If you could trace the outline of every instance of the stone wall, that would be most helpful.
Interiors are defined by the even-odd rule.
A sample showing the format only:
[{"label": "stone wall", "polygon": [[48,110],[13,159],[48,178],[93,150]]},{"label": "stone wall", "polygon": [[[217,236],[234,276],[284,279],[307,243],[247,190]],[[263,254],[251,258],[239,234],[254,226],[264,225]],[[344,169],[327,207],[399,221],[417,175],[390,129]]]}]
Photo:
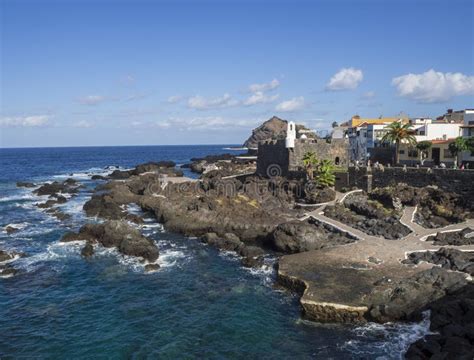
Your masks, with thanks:
[{"label": "stone wall", "polygon": [[405,183],[411,186],[422,187],[430,185],[435,185],[444,190],[454,192],[474,202],[474,170],[435,169],[421,168],[407,168],[405,172],[401,167],[386,168],[383,170],[372,169],[371,172],[367,172],[367,168],[363,167],[357,168],[351,166],[348,170],[347,177],[343,176],[338,177],[340,181],[335,185],[339,190],[343,187],[348,188],[356,187],[368,191],[374,188],[388,186],[400,183]]},{"label": "stone wall", "polygon": [[328,141],[325,139],[297,139],[294,148],[290,150],[289,161],[289,171],[298,171],[298,169],[304,168],[303,159],[304,155],[308,152],[314,152],[318,160],[325,159],[332,161],[334,164],[342,166],[348,166],[348,160],[349,152],[348,147],[349,143],[347,139],[331,139]]},{"label": "stone wall", "polygon": [[256,173],[262,176],[270,176],[270,172],[273,170],[278,171],[279,166],[281,173],[280,175],[284,176],[288,176],[289,160],[289,155],[288,150],[285,145],[285,140],[283,139],[281,140],[273,140],[259,143],[258,148],[257,168]]},{"label": "stone wall", "polygon": [[257,174],[264,176],[268,176],[274,169],[281,168],[281,176],[298,176],[304,173],[303,157],[306,152],[313,151],[318,159],[327,159],[341,166],[348,166],[348,139],[333,139],[328,142],[324,139],[297,139],[293,149],[287,149],[285,145],[285,139],[281,140],[273,140],[260,143],[258,149]]}]

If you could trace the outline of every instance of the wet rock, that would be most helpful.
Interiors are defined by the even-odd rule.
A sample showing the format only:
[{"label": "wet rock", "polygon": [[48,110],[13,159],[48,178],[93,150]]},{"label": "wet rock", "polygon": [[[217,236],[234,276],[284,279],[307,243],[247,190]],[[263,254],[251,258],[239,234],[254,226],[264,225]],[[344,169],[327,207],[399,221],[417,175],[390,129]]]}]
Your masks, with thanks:
[{"label": "wet rock", "polygon": [[406,279],[395,283],[388,288],[384,287],[374,289],[369,296],[369,302],[371,305],[369,311],[369,318],[374,321],[383,322],[402,320],[411,320],[420,316],[420,310],[425,309],[427,305],[455,291],[460,289],[467,284],[466,278],[462,273],[451,272],[434,266],[432,269],[426,270]]},{"label": "wet rock", "polygon": [[313,250],[350,243],[355,241],[354,237],[346,233],[340,231],[328,225],[310,219],[303,221],[297,220],[280,224],[276,228],[272,235],[273,245],[276,250],[286,253],[295,253]]},{"label": "wet rock", "polygon": [[94,253],[94,249],[92,244],[88,242],[85,246],[81,251],[81,256],[86,257],[86,258],[89,257],[93,256]]},{"label": "wet rock", "polygon": [[92,177],[91,175],[91,180],[106,180],[107,178],[101,175],[93,175]]},{"label": "wet rock", "polygon": [[64,235],[61,241],[66,242],[78,240],[86,240],[90,243],[96,242],[107,248],[116,247],[121,254],[132,256],[141,257],[146,260],[152,262],[158,259],[159,253],[158,249],[154,242],[150,239],[141,235],[139,231],[122,221],[111,220],[101,224],[87,224],[81,227],[77,234],[69,233]]},{"label": "wet rock", "polygon": [[145,269],[144,267],[145,272],[152,272],[156,271],[160,269],[160,265],[158,264],[149,264],[145,265]]},{"label": "wet rock", "polygon": [[115,220],[120,219],[126,214],[123,210],[114,200],[111,196],[107,195],[94,195],[91,199],[84,204],[83,209],[86,212],[87,216],[94,217],[98,217],[108,219],[113,219]]},{"label": "wet rock", "polygon": [[449,294],[429,304],[426,308],[430,310],[430,330],[438,334],[428,336],[413,343],[405,354],[405,358],[410,359],[472,359],[474,352],[474,285],[470,283],[457,291]]},{"label": "wet rock", "polygon": [[21,181],[16,183],[16,186],[19,187],[31,188],[37,186],[33,183],[29,182],[21,182]]},{"label": "wet rock", "polygon": [[136,224],[140,224],[139,225],[144,223],[144,221],[142,217],[138,215],[134,214],[129,214],[124,218],[127,220]]},{"label": "wet rock", "polygon": [[14,252],[9,252],[2,250],[0,250],[0,263],[14,259],[16,257],[24,257],[27,255],[24,253]]},{"label": "wet rock", "polygon": [[37,189],[33,191],[36,195],[43,196],[45,195],[56,196],[61,193],[67,193],[72,194],[77,193],[80,186],[76,180],[72,179],[68,179],[63,182],[59,182],[55,181],[56,182],[48,183],[44,184]]},{"label": "wet rock", "polygon": [[20,230],[19,228],[9,225],[4,228],[7,234],[9,235],[14,233]]},{"label": "wet rock", "polygon": [[0,277],[10,277],[16,275],[18,272],[18,270],[13,267],[9,264],[0,264]]}]

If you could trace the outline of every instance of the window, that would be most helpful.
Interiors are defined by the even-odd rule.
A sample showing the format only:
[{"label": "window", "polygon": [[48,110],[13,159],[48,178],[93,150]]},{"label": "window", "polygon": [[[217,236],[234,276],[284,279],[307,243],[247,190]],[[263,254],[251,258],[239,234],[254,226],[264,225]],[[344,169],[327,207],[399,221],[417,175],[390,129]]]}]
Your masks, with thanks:
[{"label": "window", "polygon": [[444,158],[453,158],[453,156],[451,152],[450,153],[449,149],[444,149],[443,154]]},{"label": "window", "polygon": [[408,156],[410,157],[417,158],[418,156],[418,151],[415,149],[411,150],[408,151]]},{"label": "window", "polygon": [[399,150],[399,154],[405,154],[405,150]]},{"label": "window", "polygon": [[426,135],[425,134],[425,131],[419,131],[419,135],[422,136]]},{"label": "window", "polygon": [[340,159],[341,158],[337,157],[335,159],[335,165],[339,165],[340,161]]}]

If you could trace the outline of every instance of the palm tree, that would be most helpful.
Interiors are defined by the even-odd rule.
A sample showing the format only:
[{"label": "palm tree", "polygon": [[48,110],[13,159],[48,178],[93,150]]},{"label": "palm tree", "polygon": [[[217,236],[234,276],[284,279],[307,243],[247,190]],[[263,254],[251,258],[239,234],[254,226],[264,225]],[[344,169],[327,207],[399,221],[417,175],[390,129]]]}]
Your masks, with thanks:
[{"label": "palm tree", "polygon": [[385,133],[381,140],[383,142],[395,143],[396,147],[395,164],[399,164],[399,149],[401,143],[416,144],[416,138],[412,134],[411,130],[411,126],[409,123],[403,124],[400,122],[394,122],[387,126],[388,132]]},{"label": "palm tree", "polygon": [[303,157],[303,162],[308,177],[311,181],[313,179],[314,171],[314,167],[317,165],[318,161],[315,153],[310,151],[310,152],[305,153]]},{"label": "palm tree", "polygon": [[469,149],[469,145],[467,140],[465,138],[461,137],[457,137],[454,142],[450,143],[448,146],[448,148],[450,152],[456,159],[456,166],[458,163],[458,155],[464,151]]},{"label": "palm tree", "polygon": [[432,146],[432,142],[428,141],[421,141],[416,144],[417,151],[418,149],[420,153],[420,162],[423,167],[424,163],[424,162],[428,155],[427,152]]},{"label": "palm tree", "polygon": [[319,186],[324,187],[330,187],[334,186],[335,182],[335,177],[334,172],[335,168],[333,164],[330,160],[325,159],[319,162],[317,170],[316,182]]}]

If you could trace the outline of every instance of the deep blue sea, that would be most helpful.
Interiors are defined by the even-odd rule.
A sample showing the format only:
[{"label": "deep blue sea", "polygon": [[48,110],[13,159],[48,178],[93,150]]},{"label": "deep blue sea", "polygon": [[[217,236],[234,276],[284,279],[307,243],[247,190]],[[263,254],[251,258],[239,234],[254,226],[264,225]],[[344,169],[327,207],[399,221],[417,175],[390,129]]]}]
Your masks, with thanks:
[{"label": "deep blue sea", "polygon": [[[110,250],[100,250],[89,261],[80,257],[80,243],[61,245],[58,241],[67,230],[76,230],[88,220],[81,210],[97,183],[90,180],[91,175],[107,173],[106,166],[128,168],[147,161],[171,160],[181,165],[193,157],[226,152],[226,146],[206,146],[86,147],[78,148],[0,149],[0,249],[24,252],[29,256],[11,262],[21,273],[11,278],[0,278],[0,359],[32,358],[37,359],[122,359],[134,358],[194,359],[399,359],[410,342],[414,341],[426,331],[427,323],[417,324],[367,325],[360,327],[341,325],[324,325],[302,320],[297,297],[274,287],[274,274],[272,269],[252,270],[242,268],[236,255],[221,253],[197,240],[168,232],[151,218],[140,229],[156,241],[160,249],[160,271],[144,274],[142,264],[131,258],[125,258]],[[38,183],[69,178],[75,178],[85,186],[78,195],[60,207],[73,217],[70,221],[60,222],[34,205],[44,199],[32,195],[31,189],[16,189],[15,181],[31,181]],[[22,228],[9,236],[2,228],[9,223]]]}]

